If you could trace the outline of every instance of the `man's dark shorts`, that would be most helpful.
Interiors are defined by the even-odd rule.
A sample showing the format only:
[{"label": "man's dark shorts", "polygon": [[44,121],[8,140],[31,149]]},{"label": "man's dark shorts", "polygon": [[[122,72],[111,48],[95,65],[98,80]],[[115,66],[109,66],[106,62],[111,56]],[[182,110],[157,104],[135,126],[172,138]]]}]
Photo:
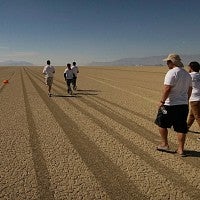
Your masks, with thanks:
[{"label": "man's dark shorts", "polygon": [[158,111],[158,113],[155,122],[155,124],[162,128],[170,128],[173,126],[174,131],[181,133],[187,133],[188,130],[187,125],[188,108],[188,105],[180,105],[168,106],[164,105],[165,109],[167,110],[167,114],[163,114],[160,108]]},{"label": "man's dark shorts", "polygon": [[53,82],[53,77],[46,77],[45,80],[46,85],[51,86],[52,86]]}]

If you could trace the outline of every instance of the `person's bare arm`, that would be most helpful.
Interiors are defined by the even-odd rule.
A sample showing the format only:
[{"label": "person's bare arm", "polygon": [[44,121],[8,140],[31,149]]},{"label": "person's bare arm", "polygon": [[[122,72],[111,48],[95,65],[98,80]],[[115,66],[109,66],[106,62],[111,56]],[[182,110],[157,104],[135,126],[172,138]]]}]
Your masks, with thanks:
[{"label": "person's bare arm", "polygon": [[192,92],[192,87],[190,86],[188,90],[188,101],[190,97]]},{"label": "person's bare arm", "polygon": [[172,87],[171,85],[164,85],[162,96],[160,101],[158,105],[159,107],[163,105],[165,102],[165,101],[168,97]]}]

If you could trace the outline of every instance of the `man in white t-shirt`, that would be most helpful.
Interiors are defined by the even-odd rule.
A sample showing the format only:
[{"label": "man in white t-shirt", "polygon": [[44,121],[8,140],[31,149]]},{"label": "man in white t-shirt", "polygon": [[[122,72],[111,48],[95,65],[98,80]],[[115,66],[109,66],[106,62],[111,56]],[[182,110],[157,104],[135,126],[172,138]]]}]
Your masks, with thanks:
[{"label": "man in white t-shirt", "polygon": [[55,72],[55,68],[54,67],[50,65],[50,60],[47,60],[47,64],[43,69],[43,74],[45,74],[45,83],[48,87],[48,95],[50,98],[52,94],[51,93],[51,89],[53,82],[53,76]]},{"label": "man in white t-shirt", "polygon": [[191,94],[192,88],[192,82],[191,77],[188,72],[187,72],[182,68],[184,67],[179,55],[175,54],[169,54],[169,56],[163,61],[167,61],[167,63],[169,70],[165,76],[163,93],[161,99],[159,103],[159,108],[156,120],[155,121],[159,128],[159,132],[161,136],[162,142],[157,148],[157,150],[166,152],[170,151],[168,141],[168,129],[166,128],[170,128],[173,126],[174,131],[177,132],[178,144],[178,148],[176,152],[182,156],[186,156],[184,152],[184,147],[186,136],[187,131],[188,131],[187,127],[188,105],[188,100]]},{"label": "man in white t-shirt", "polygon": [[64,71],[64,78],[66,82],[67,86],[67,90],[68,94],[72,95],[73,93],[71,87],[72,82],[73,84],[73,71],[71,67],[71,64],[69,63],[68,62],[67,67]]},{"label": "man in white t-shirt", "polygon": [[77,67],[76,62],[73,62],[72,65],[73,74],[74,74],[72,83],[74,91],[75,90],[77,89],[76,81],[77,83],[77,75],[79,72],[78,65]]},{"label": "man in white t-shirt", "polygon": [[[190,112],[187,123],[188,125],[188,130],[192,125],[195,120],[195,118],[200,128],[200,72],[199,74],[200,68],[200,64],[197,62],[190,62],[189,67],[189,71],[192,78],[192,92],[191,96],[189,100],[190,104]],[[199,139],[200,141],[200,138],[198,138]]]}]

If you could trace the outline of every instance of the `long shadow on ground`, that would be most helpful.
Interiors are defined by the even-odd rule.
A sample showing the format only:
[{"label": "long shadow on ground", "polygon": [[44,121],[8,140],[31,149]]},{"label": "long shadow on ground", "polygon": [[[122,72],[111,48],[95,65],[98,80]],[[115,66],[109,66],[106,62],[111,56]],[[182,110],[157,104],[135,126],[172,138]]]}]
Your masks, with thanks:
[{"label": "long shadow on ground", "polygon": [[81,96],[72,95],[68,95],[56,94],[52,94],[51,98],[52,97],[61,97],[74,98],[80,97]]},{"label": "long shadow on ground", "polygon": [[186,153],[188,157],[200,157],[200,152],[199,151],[189,150],[185,150],[185,154]]}]

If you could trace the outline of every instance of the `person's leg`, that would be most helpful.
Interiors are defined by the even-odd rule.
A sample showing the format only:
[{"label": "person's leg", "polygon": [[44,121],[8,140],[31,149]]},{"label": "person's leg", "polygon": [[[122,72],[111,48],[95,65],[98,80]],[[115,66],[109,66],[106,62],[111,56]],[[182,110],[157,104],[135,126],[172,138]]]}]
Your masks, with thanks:
[{"label": "person's leg", "polygon": [[45,76],[44,81],[45,85],[47,85],[47,78]]},{"label": "person's leg", "polygon": [[48,89],[49,95],[51,92],[51,84],[50,86],[49,84]]},{"label": "person's leg", "polygon": [[159,132],[161,136],[161,140],[162,139],[160,147],[169,147],[168,140],[168,132],[167,128],[163,128],[159,127]]},{"label": "person's leg", "polygon": [[48,92],[51,93],[51,87],[52,86],[48,85]]},{"label": "person's leg", "polygon": [[72,82],[72,86],[74,89],[74,78],[73,76]]},{"label": "person's leg", "polygon": [[46,85],[48,86],[48,96],[51,97],[52,96],[51,93],[51,86],[50,85]]},{"label": "person's leg", "polygon": [[71,80],[67,79],[67,87],[68,89],[67,90],[69,94],[71,89],[70,85],[70,81]]},{"label": "person's leg", "polygon": [[194,117],[196,120],[200,128],[200,101],[195,101],[197,102],[193,102],[192,110]]},{"label": "person's leg", "polygon": [[[196,120],[199,126],[200,129],[200,101],[197,101],[193,103],[193,109],[194,117]],[[198,141],[200,141],[200,138],[197,138]]]},{"label": "person's leg", "polygon": [[77,77],[75,77],[73,81],[74,81],[73,85],[73,89],[76,90],[77,87],[76,84]]},{"label": "person's leg", "polygon": [[190,102],[190,110],[187,122],[187,125],[188,129],[191,127],[195,119],[193,112],[195,109],[194,102]]},{"label": "person's leg", "polygon": [[184,148],[186,137],[187,131],[188,133],[187,122],[188,110],[188,105],[179,105],[175,106],[176,113],[175,116],[175,120],[173,125],[175,133],[176,131],[177,133],[178,146],[177,153],[180,154],[182,156],[187,156],[184,153]]},{"label": "person's leg", "polygon": [[48,95],[51,96],[51,91],[53,80],[53,78],[52,77],[48,77],[47,80],[48,91]]},{"label": "person's leg", "polygon": [[71,84],[73,79],[67,79],[67,83],[68,91],[69,94],[72,94]]},{"label": "person's leg", "polygon": [[158,111],[157,116],[155,120],[155,123],[158,127],[159,133],[161,137],[161,142],[159,146],[157,146],[157,150],[164,151],[168,150],[169,149],[168,138],[168,129],[166,128],[170,128],[172,123],[171,122],[171,116],[169,110],[170,112],[170,108],[168,107],[166,107],[167,111],[167,114],[163,114],[161,109],[159,107]]},{"label": "person's leg", "polygon": [[182,154],[183,154],[184,150],[184,147],[186,138],[186,134],[182,133],[177,133],[178,145],[177,153]]},{"label": "person's leg", "polygon": [[69,84],[70,92],[69,92],[71,96],[73,94],[71,86],[72,83],[73,85],[73,79],[70,79]]}]

